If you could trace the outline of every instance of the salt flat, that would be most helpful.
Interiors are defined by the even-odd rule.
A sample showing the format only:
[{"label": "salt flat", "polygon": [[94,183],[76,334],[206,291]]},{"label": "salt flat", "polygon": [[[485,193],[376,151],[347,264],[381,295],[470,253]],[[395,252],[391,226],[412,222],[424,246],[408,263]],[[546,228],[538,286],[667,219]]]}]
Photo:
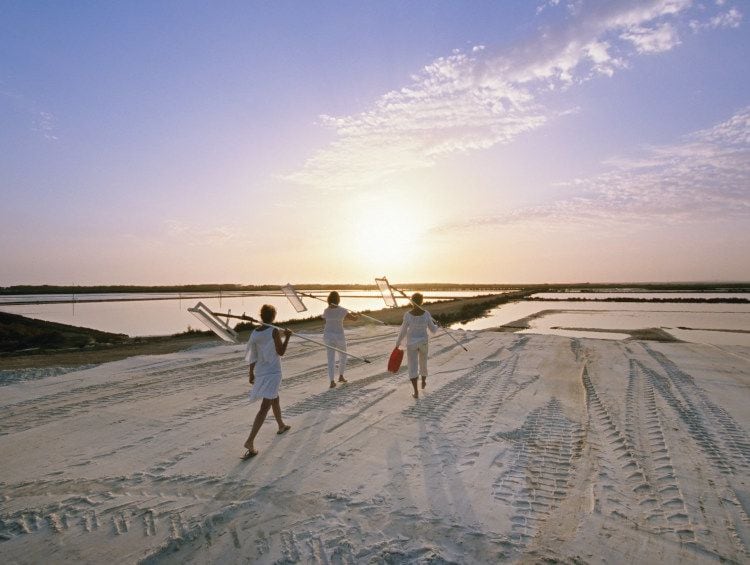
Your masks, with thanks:
[{"label": "salt flat", "polygon": [[630,562],[693,563],[750,561],[750,347],[602,340],[486,332],[466,332],[467,354],[445,336],[431,341],[429,385],[419,400],[412,399],[404,367],[395,377],[384,369],[396,334],[393,328],[360,327],[348,333],[350,352],[371,357],[372,365],[351,361],[347,385],[328,390],[323,349],[293,339],[283,360],[282,411],[291,431],[279,437],[270,418],[255,443],[261,454],[247,462],[238,459],[258,405],[246,401],[248,387],[242,346],[220,346],[159,356],[135,357],[72,373],[0,387],[0,551],[4,562],[31,563],[61,561],[125,563],[248,562],[266,563],[449,562],[536,562],[547,559],[573,563]]}]

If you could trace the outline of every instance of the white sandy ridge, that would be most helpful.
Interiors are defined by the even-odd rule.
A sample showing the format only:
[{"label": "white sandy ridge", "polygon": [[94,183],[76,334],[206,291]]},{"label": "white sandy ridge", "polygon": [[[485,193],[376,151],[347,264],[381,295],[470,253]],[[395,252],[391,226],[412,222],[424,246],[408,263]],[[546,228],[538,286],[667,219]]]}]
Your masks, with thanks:
[{"label": "white sandy ridge", "polygon": [[261,454],[247,462],[238,459],[258,405],[246,401],[248,386],[242,346],[223,346],[162,356],[137,357],[63,375],[0,387],[0,554],[4,563],[78,562],[83,563],[232,563],[537,562],[547,559],[578,563],[698,563],[722,560],[750,562],[750,349],[677,343],[623,342],[483,332],[466,333],[468,354],[444,336],[431,341],[429,386],[418,401],[412,399],[404,367],[395,377],[384,369],[395,338],[393,328],[365,327],[349,332],[350,352],[373,358],[373,365],[351,361],[347,385],[328,390],[323,349],[293,339],[283,360],[282,411],[292,430],[279,437],[270,417],[255,443]]}]

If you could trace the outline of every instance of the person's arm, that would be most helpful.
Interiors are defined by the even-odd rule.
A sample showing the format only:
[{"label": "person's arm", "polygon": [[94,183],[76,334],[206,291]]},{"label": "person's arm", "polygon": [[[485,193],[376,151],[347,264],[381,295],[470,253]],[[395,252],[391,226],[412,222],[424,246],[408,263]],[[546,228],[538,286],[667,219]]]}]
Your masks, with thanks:
[{"label": "person's arm", "polygon": [[257,346],[252,339],[252,331],[248,340],[245,351],[245,360],[250,366],[250,371],[252,375],[254,366],[257,361],[258,356],[257,351]]},{"label": "person's arm", "polygon": [[359,313],[348,311],[344,319],[346,320],[355,321],[359,319],[360,317]]},{"label": "person's arm", "polygon": [[278,330],[274,328],[273,331],[273,337],[276,351],[279,356],[283,356],[285,353],[291,335],[291,331],[287,329],[284,330],[284,341],[282,342]]},{"label": "person's arm", "polygon": [[401,343],[406,335],[408,326],[408,320],[407,315],[405,315],[399,333],[396,343],[396,348],[400,347]]},{"label": "person's arm", "polygon": [[252,339],[252,331],[251,334],[251,338],[249,338],[246,348],[245,359],[249,364],[249,371],[248,376],[250,384],[254,384],[254,368],[257,361],[257,346]]},{"label": "person's arm", "polygon": [[439,328],[432,317],[428,312],[427,326],[428,328],[433,334],[438,332]]}]

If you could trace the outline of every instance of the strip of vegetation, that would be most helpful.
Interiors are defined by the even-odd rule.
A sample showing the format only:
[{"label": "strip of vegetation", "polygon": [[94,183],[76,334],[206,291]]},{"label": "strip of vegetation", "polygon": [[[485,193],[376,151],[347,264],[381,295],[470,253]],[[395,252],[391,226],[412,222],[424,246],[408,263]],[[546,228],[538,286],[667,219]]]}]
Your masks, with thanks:
[{"label": "strip of vegetation", "polygon": [[0,312],[0,351],[5,353],[23,350],[50,350],[68,348],[81,348],[104,344],[118,344],[126,342],[130,339],[127,335],[110,333],[92,329],[45,321],[37,320],[14,314]]},{"label": "strip of vegetation", "polygon": [[441,325],[446,326],[456,323],[466,323],[475,319],[488,315],[490,310],[502,304],[527,298],[531,294],[536,290],[527,290],[497,295],[493,295],[482,301],[464,304],[457,311],[450,311],[443,313],[433,314],[433,318]]},{"label": "strip of vegetation", "polygon": [[[512,290],[544,292],[595,291],[614,291],[626,289],[636,291],[733,292],[750,292],[750,282],[728,282],[726,283],[586,283],[564,284],[489,284],[421,283],[398,283],[394,285],[406,291],[441,291],[454,290],[477,291],[505,291]],[[14,285],[0,288],[0,295],[29,294],[84,294],[133,293],[201,293],[264,292],[280,290],[278,285],[252,285],[208,283],[185,285],[91,285],[87,286],[65,285]],[[310,283],[294,285],[301,290],[376,290],[375,284],[364,284]]]},{"label": "strip of vegetation", "polygon": [[192,285],[167,285],[159,286],[125,285],[70,286],[46,285],[15,285],[7,287],[0,287],[0,295],[27,294],[99,294],[122,293],[201,293],[251,291],[264,291],[279,290],[278,285],[248,285],[226,284],[196,284]]}]

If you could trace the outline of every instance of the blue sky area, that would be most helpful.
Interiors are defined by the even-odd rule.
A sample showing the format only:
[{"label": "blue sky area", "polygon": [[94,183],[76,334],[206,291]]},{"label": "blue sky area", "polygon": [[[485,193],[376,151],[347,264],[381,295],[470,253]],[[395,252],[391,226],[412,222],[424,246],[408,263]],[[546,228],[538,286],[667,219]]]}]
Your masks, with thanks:
[{"label": "blue sky area", "polygon": [[750,35],[747,21],[750,5],[740,0],[523,1],[493,2],[0,2],[0,284],[119,284],[365,282],[384,274],[394,281],[505,282],[750,280]]}]

